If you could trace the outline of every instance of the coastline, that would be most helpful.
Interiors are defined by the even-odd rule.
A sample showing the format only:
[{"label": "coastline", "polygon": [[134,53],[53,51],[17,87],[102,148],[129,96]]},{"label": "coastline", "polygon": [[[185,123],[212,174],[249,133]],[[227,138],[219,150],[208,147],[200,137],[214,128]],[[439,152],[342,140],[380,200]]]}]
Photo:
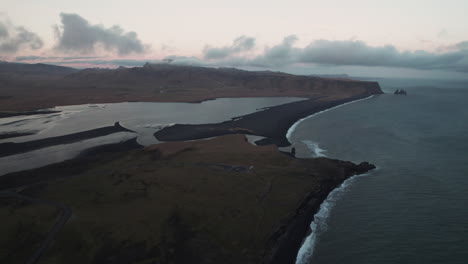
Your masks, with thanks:
[{"label": "coastline", "polygon": [[310,233],[310,225],[314,218],[329,195],[346,181],[358,176],[366,175],[370,171],[376,168],[374,165],[366,162],[356,165],[350,162],[326,158],[316,158],[316,160],[328,160],[336,162],[342,166],[344,172],[340,177],[336,177],[327,180],[327,184],[322,184],[318,192],[312,192],[307,195],[296,210],[293,217],[285,224],[278,229],[272,236],[265,254],[264,259],[264,264],[274,264],[295,263],[303,243]]},{"label": "coastline", "polygon": [[[131,256],[135,260],[152,259],[157,261],[159,255],[153,252],[172,252],[174,248],[183,248],[185,252],[191,252],[190,259],[230,259],[225,263],[293,263],[304,236],[307,232],[312,217],[329,192],[348,178],[372,169],[373,165],[366,163],[359,164],[326,158],[308,159],[298,159],[282,153],[274,146],[255,146],[247,142],[244,135],[228,135],[208,140],[164,143],[130,151],[115,152],[112,148],[98,155],[92,151],[85,153],[83,157],[36,169],[9,174],[0,178],[1,189],[9,188],[21,194],[37,198],[52,198],[69,206],[78,217],[65,226],[67,230],[75,230],[74,241],[85,248],[91,247],[100,252],[102,258]],[[96,244],[87,244],[85,237],[97,232],[89,222],[100,218],[107,223],[98,229],[102,233],[123,232],[122,240],[108,238]],[[59,232],[54,248],[46,253],[45,257],[58,257],[69,248],[69,232]],[[146,235],[149,228],[162,235],[145,246],[141,240],[134,238]],[[137,253],[131,249],[138,244],[141,249]],[[175,244],[160,243],[170,238]],[[128,232],[121,229],[121,225],[130,226]],[[115,248],[104,250],[113,245],[123,245]],[[147,212],[157,212],[157,218]],[[140,225],[142,221],[146,222],[150,227]],[[160,233],[168,228],[175,231]],[[132,217],[127,216],[130,209]],[[130,148],[136,143],[130,142]]]},{"label": "coastline", "polygon": [[290,129],[298,120],[326,110],[335,107],[361,99],[367,98],[373,94],[366,93],[342,99],[325,100],[320,97],[310,99],[281,105],[268,108],[262,111],[242,116],[236,119],[214,124],[200,124],[196,125],[178,124],[163,129],[154,133],[155,137],[160,141],[183,141],[200,139],[238,133],[265,137],[266,138],[256,142],[259,145],[275,144],[279,147],[283,147],[290,146],[290,142],[288,141],[287,134]]},{"label": "coastline", "polygon": [[[331,209],[333,209],[333,202],[340,198],[340,196],[345,189],[358,177],[369,176],[370,172],[367,172],[362,174],[354,175],[344,180],[339,186],[335,187],[332,191],[328,193],[315,214],[314,213],[313,220],[309,225],[310,227],[309,232],[305,235],[301,246],[298,251],[296,258],[295,264],[304,264],[312,257],[318,237],[319,233],[318,229],[320,225],[326,225],[325,221],[328,217]],[[378,170],[377,166],[374,170]]]},{"label": "coastline", "polygon": [[[288,136],[300,122],[315,115],[347,104],[372,97],[366,94],[349,98],[327,102],[321,102],[316,99],[311,99],[268,108],[261,111],[218,124],[192,125],[191,133],[198,130],[204,132],[197,135],[207,136],[206,135],[218,136],[230,134],[256,134],[265,135],[257,132],[263,125],[263,131],[270,131],[267,135],[269,139],[262,141],[266,145],[272,143],[279,145],[289,144]],[[293,263],[310,228],[310,224],[329,194],[346,180],[355,175],[364,173],[376,167],[367,163],[357,165],[347,162],[325,158],[319,158],[327,162],[331,161],[344,169],[340,176],[332,178],[328,175],[319,175],[325,179],[327,184],[322,184],[318,192],[312,191],[306,196],[288,219],[282,223],[270,237],[263,255],[263,263]],[[74,167],[81,166],[82,161],[72,165],[53,164],[49,167],[52,172],[52,180],[58,178],[64,167],[70,166],[72,172]],[[42,182],[44,178],[39,179],[32,169],[29,176],[37,182]],[[184,125],[174,125],[180,131],[186,131]],[[92,152],[84,153],[80,158],[87,158]],[[236,126],[241,123],[245,126]],[[193,138],[189,140],[195,140],[200,138]],[[160,131],[173,128],[169,127]],[[205,132],[211,130],[211,134]],[[218,125],[218,130],[214,129]],[[174,141],[180,141],[180,138]]]},{"label": "coastline", "polygon": [[[337,181],[327,185],[316,194],[312,193],[307,196],[296,211],[296,215],[285,226],[281,227],[273,237],[277,237],[269,243],[271,243],[269,251],[265,255],[264,264],[271,264],[296,263],[303,264],[303,260],[311,256],[315,245],[312,245],[312,252],[307,252],[303,246],[312,239],[316,242],[316,237],[315,230],[311,230],[311,225],[314,224],[316,215],[320,213],[327,200],[332,197],[334,193],[340,189],[346,187],[346,183],[352,181],[354,178],[367,175],[370,170],[376,169],[376,167],[366,162],[359,165],[369,165],[368,169],[364,169],[357,173],[345,177]],[[376,95],[371,95],[367,97],[351,101],[314,113],[295,122],[287,131],[286,137],[290,143],[291,135],[300,123],[306,120],[314,117],[322,113],[353,103],[373,98]],[[302,256],[298,256],[310,253],[310,255],[303,257],[300,262],[296,262]]]},{"label": "coastline", "polygon": [[286,134],[286,138],[290,141],[291,135],[299,124],[306,120],[314,117],[315,116],[340,107],[354,103],[365,100],[373,98],[376,95],[370,95],[370,96],[360,99],[355,100],[338,105],[315,113],[308,116],[304,118],[302,118],[295,122],[288,130]]}]

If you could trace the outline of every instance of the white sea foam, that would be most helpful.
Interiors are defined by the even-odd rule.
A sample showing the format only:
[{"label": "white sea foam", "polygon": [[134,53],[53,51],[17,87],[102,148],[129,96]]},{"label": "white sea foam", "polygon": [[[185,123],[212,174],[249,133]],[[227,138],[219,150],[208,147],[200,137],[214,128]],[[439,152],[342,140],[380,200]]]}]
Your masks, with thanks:
[{"label": "white sea foam", "polygon": [[[347,179],[338,187],[329,193],[327,197],[321,205],[319,211],[314,215],[314,219],[310,225],[311,231],[310,235],[306,237],[296,257],[296,264],[307,264],[312,256],[319,236],[327,230],[327,220],[335,204],[340,198],[346,190],[349,185],[358,177],[365,176],[369,174],[362,174]],[[371,98],[375,95],[371,95],[371,96],[361,99],[345,103],[319,112],[299,120],[291,126],[286,135],[287,139],[291,142],[291,136],[297,126],[305,120],[312,118],[320,114],[346,105]],[[302,142],[308,147],[314,157],[324,157],[326,150],[320,148],[318,144],[311,140],[303,140]]]},{"label": "white sea foam", "polygon": [[371,95],[371,96],[361,99],[356,100],[339,105],[316,113],[306,117],[299,120],[291,126],[288,130],[286,135],[287,139],[291,142],[291,136],[294,131],[298,125],[304,121],[322,113],[338,108],[353,103],[365,100],[374,97],[374,95]]},{"label": "white sea foam", "polygon": [[321,205],[319,210],[314,216],[314,221],[310,224],[311,232],[309,236],[307,236],[298,252],[296,259],[296,264],[308,264],[310,259],[313,255],[316,244],[320,235],[327,231],[327,220],[333,208],[336,203],[342,196],[351,184],[359,177],[368,176],[369,173],[357,175],[347,179],[338,187],[329,193],[327,197]]},{"label": "white sea foam", "polygon": [[306,145],[309,150],[310,150],[313,157],[325,157],[327,156],[323,153],[327,151],[319,147],[319,144],[311,140],[303,140],[302,142]]},{"label": "white sea foam", "polygon": [[157,124],[147,123],[143,125],[137,125],[137,127],[151,128],[156,129],[163,129],[167,127],[174,126],[175,124],[176,123],[162,124]]}]

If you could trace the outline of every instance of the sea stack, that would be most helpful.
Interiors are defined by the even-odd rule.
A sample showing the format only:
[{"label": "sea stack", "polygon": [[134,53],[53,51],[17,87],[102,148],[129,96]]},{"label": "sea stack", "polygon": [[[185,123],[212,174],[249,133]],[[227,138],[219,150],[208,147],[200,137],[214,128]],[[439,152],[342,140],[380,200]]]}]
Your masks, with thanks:
[{"label": "sea stack", "polygon": [[394,93],[396,95],[407,95],[407,92],[405,90],[401,89],[397,89]]}]

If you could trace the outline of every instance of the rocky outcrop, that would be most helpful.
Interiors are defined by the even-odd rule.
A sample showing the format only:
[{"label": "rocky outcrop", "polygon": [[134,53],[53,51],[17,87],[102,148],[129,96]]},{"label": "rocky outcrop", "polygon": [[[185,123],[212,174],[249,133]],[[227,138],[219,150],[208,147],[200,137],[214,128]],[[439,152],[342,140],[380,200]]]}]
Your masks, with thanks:
[{"label": "rocky outcrop", "polygon": [[326,184],[322,184],[319,191],[310,193],[303,201],[297,209],[292,217],[280,227],[270,238],[268,242],[268,248],[265,252],[263,264],[275,264],[294,263],[298,252],[305,237],[310,229],[310,225],[316,212],[318,212],[321,203],[325,200],[330,192],[341,184],[343,181],[352,176],[366,173],[371,170],[376,168],[374,165],[367,162],[363,162],[358,165],[350,162],[337,160],[332,160],[325,158],[319,158],[324,163],[330,162],[342,169],[342,173],[333,177],[328,176]]},{"label": "rocky outcrop", "polygon": [[396,95],[407,95],[407,92],[405,90],[401,89],[397,89],[394,93]]}]

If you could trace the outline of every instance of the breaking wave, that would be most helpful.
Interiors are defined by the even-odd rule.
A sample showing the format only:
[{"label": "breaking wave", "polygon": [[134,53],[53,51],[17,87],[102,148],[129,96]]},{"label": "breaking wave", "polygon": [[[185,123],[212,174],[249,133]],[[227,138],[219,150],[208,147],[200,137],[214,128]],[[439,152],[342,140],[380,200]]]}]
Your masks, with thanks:
[{"label": "breaking wave", "polygon": [[375,95],[371,95],[371,96],[364,98],[352,101],[333,107],[327,109],[316,113],[301,119],[294,123],[288,130],[286,136],[286,137],[290,143],[291,141],[291,136],[294,131],[300,123],[301,123],[305,120],[309,119],[315,116],[328,111],[347,105],[357,102],[372,98]]},{"label": "breaking wave", "polygon": [[311,232],[309,236],[307,236],[298,252],[296,259],[296,264],[308,264],[314,252],[315,247],[317,242],[320,235],[327,231],[327,220],[332,210],[336,203],[342,196],[355,179],[359,177],[368,176],[368,172],[367,174],[363,174],[354,176],[346,180],[338,187],[329,193],[327,197],[321,205],[319,210],[314,216],[314,218],[310,226]]},{"label": "breaking wave", "polygon": [[319,144],[313,141],[309,140],[303,140],[302,142],[306,145],[309,150],[310,150],[313,157],[325,157],[327,156],[323,153],[327,151],[319,147]]}]

